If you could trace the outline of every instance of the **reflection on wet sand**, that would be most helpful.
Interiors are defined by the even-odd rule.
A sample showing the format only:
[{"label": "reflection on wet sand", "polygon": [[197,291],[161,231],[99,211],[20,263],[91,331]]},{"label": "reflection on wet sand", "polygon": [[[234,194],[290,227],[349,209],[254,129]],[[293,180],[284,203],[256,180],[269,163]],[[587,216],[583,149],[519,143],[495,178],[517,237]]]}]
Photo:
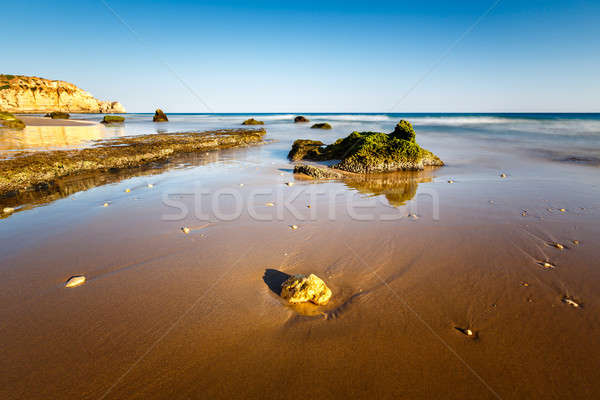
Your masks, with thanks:
[{"label": "reflection on wet sand", "polygon": [[396,207],[402,206],[412,199],[416,194],[419,183],[431,182],[433,177],[433,169],[428,169],[424,171],[404,171],[389,173],[357,175],[350,176],[344,179],[344,183],[347,187],[352,188],[362,193],[374,196],[385,196],[390,205]]},{"label": "reflection on wet sand", "polygon": [[12,153],[19,151],[29,150],[51,150],[71,148],[79,148],[90,144],[91,141],[117,136],[124,136],[125,132],[124,128],[112,128],[109,130],[101,125],[89,125],[85,126],[28,126],[22,130],[0,130],[0,156],[8,156]]},{"label": "reflection on wet sand", "polygon": [[6,207],[15,208],[14,212],[23,211],[67,197],[79,192],[87,190],[100,186],[119,182],[126,179],[142,176],[159,175],[169,170],[204,165],[220,161],[223,152],[215,151],[201,154],[188,154],[175,158],[167,163],[159,163],[148,166],[142,168],[93,173],[57,179],[53,185],[41,187],[34,190],[20,192],[13,196],[0,197],[0,219],[7,218],[12,213],[1,213],[2,209]]}]

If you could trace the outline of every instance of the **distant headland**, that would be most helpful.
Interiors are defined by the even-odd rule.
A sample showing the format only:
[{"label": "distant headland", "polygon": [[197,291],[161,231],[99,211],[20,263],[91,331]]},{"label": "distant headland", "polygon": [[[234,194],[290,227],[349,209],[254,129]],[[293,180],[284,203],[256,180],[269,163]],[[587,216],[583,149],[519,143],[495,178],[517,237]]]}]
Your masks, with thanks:
[{"label": "distant headland", "polygon": [[61,111],[75,113],[123,113],[127,111],[118,101],[102,101],[95,98],[88,92],[71,83],[57,80],[49,80],[44,78],[15,75],[0,74],[0,110],[12,113],[43,113],[55,111]]}]

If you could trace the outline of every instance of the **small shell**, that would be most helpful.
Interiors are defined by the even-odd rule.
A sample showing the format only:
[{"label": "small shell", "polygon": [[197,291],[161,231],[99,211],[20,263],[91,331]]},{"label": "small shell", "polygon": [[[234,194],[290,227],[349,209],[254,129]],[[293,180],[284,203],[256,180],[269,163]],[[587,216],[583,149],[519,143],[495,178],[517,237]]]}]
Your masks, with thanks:
[{"label": "small shell", "polygon": [[285,185],[289,186],[293,186],[294,184],[294,182],[286,182]]},{"label": "small shell", "polygon": [[10,213],[14,212],[15,210],[15,208],[11,207],[6,207],[4,208],[3,209],[3,213],[9,214]]},{"label": "small shell", "polygon": [[298,226],[296,225],[290,225],[289,228],[293,230],[297,230],[298,228]]},{"label": "small shell", "polygon": [[182,227],[181,229],[183,233],[188,234],[190,233],[191,229],[188,227]]},{"label": "small shell", "polygon": [[526,282],[521,282],[521,285],[525,287],[527,287],[530,285]]},{"label": "small shell", "polygon": [[554,243],[552,244],[555,248],[559,248],[557,249],[563,250],[564,248],[564,246],[562,244],[558,243]]},{"label": "small shell", "polygon": [[265,206],[269,207],[273,207],[275,204],[272,202],[268,202],[264,204],[266,205]]},{"label": "small shell", "polygon": [[540,261],[538,264],[542,266],[545,269],[554,269],[556,266],[550,263],[551,262],[544,261]]},{"label": "small shell", "polygon": [[65,284],[65,286],[66,288],[70,288],[82,285],[86,280],[85,276],[71,276],[73,277],[69,278]]},{"label": "small shell", "polygon": [[501,173],[500,176],[501,178],[505,178],[508,176],[504,173]]},{"label": "small shell", "polygon": [[567,304],[572,306],[576,308],[579,308],[581,305],[575,301],[567,297],[563,297],[562,301]]}]

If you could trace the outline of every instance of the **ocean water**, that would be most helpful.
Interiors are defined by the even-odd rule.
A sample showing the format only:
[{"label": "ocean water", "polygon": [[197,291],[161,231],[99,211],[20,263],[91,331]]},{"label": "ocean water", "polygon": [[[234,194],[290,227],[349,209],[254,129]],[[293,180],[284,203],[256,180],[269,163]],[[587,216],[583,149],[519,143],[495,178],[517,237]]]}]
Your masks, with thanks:
[{"label": "ocean water", "polygon": [[[276,140],[279,144],[273,146],[272,156],[279,159],[295,138],[319,139],[326,142],[348,135],[351,131],[379,131],[390,132],[399,120],[406,119],[413,124],[417,132],[417,141],[438,151],[474,146],[526,157],[538,157],[554,161],[596,166],[600,164],[600,114],[454,114],[432,113],[402,114],[367,113],[303,114],[310,119],[311,123],[293,124],[294,113],[265,114],[169,114],[169,123],[152,123],[152,113],[125,114],[126,122],[122,127],[28,127],[23,132],[3,130],[0,134],[0,151],[4,154],[25,150],[64,149],[92,145],[94,140],[110,137],[194,130],[205,130],[227,128],[239,128],[242,121],[251,117],[263,120],[268,133],[268,138]],[[329,131],[313,130],[309,127],[316,122],[330,122],[334,128]],[[91,114],[72,114],[73,119],[99,121],[102,116]]]}]

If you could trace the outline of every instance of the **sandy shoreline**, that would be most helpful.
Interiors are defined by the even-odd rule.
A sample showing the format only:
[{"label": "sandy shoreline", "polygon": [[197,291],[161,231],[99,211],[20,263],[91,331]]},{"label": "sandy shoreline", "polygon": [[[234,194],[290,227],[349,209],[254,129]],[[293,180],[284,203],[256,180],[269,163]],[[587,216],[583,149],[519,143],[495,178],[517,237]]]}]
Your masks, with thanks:
[{"label": "sandy shoreline", "polygon": [[[315,399],[362,398],[452,399],[595,398],[600,391],[600,372],[596,367],[599,354],[600,310],[598,252],[600,245],[600,183],[596,169],[528,159],[479,149],[475,160],[467,147],[457,144],[463,152],[452,153],[432,140],[426,145],[442,157],[448,166],[423,174],[408,174],[402,179],[319,183],[295,178],[284,158],[289,146],[269,145],[215,153],[211,164],[133,177],[72,195],[35,210],[17,212],[0,222],[0,241],[5,248],[0,256],[0,338],[3,355],[0,362],[5,378],[0,397],[38,399],[288,398],[291,389],[306,388]],[[314,273],[325,280],[335,294],[329,306],[300,309],[286,305],[269,287],[265,276],[271,269],[285,274]],[[235,219],[216,218],[210,194],[221,191],[239,195],[245,210]],[[89,280],[81,287],[66,290],[63,283],[71,276],[81,274]],[[226,195],[216,208],[222,214],[234,213],[237,205]],[[168,219],[182,209],[164,201],[167,197],[188,211],[183,217]],[[350,215],[346,195],[357,205],[356,215]],[[578,309],[562,301],[567,296],[583,305]],[[469,338],[455,328],[474,330],[477,338]],[[546,270],[538,262],[549,260],[556,268]],[[289,202],[296,212],[291,212],[278,209]],[[271,217],[261,220],[246,210]],[[186,235],[180,229],[183,225],[193,229]]]},{"label": "sandy shoreline", "polygon": [[27,126],[60,126],[67,127],[90,126],[99,125],[98,122],[82,120],[68,119],[54,119],[47,117],[42,117],[32,116],[20,114],[15,114],[18,118],[22,120]]}]

